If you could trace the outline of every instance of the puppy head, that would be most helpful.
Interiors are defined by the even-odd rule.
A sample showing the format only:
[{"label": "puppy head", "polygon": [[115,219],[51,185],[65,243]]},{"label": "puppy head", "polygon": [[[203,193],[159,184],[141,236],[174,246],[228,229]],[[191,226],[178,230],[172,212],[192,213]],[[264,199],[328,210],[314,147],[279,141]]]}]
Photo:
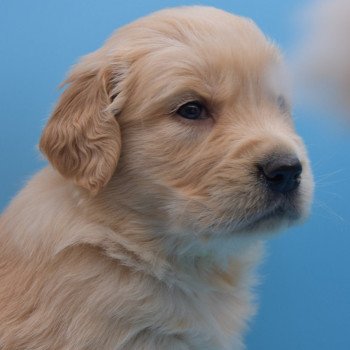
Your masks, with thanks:
[{"label": "puppy head", "polygon": [[312,192],[312,180],[308,161],[302,141],[295,133],[288,106],[287,98],[271,75],[281,64],[280,54],[251,21],[212,8],[202,7],[190,7],[162,11],[131,24],[118,31],[101,50],[89,56],[77,66],[68,80],[69,85],[42,135],[41,148],[55,167],[65,176],[93,192],[103,189],[100,193],[110,203],[122,200],[139,213],[177,233],[190,232],[209,234],[270,230],[300,218],[307,212]]}]

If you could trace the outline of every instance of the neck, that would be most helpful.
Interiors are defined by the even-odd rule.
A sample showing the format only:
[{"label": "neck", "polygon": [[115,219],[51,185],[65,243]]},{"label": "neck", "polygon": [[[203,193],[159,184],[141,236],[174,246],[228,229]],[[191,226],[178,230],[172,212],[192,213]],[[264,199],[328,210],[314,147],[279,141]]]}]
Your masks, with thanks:
[{"label": "neck", "polygon": [[151,215],[126,205],[117,195],[112,205],[103,195],[86,201],[85,212],[89,220],[104,227],[101,235],[97,240],[95,234],[92,238],[87,235],[80,238],[86,243],[90,242],[102,249],[111,258],[119,260],[132,269],[145,272],[154,276],[159,279],[173,282],[179,279],[183,279],[194,275],[201,276],[201,271],[205,272],[214,268],[224,269],[232,260],[239,259],[256,244],[256,239],[252,241],[245,237],[227,237],[199,235],[194,232],[185,232],[169,228],[163,214],[159,212]]}]

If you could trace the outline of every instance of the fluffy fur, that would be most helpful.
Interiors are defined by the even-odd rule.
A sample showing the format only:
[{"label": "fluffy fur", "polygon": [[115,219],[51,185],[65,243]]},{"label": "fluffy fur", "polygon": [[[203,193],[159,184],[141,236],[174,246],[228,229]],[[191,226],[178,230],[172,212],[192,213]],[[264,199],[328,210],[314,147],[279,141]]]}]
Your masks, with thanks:
[{"label": "fluffy fur", "polygon": [[[241,335],[247,321],[254,311],[250,291],[254,279],[253,268],[260,259],[263,234],[288,226],[307,214],[312,192],[312,178],[303,143],[296,134],[286,103],[280,103],[282,93],[268,74],[282,63],[277,50],[250,20],[207,7],[189,7],[165,10],[139,20],[118,30],[101,49],[84,58],[73,70],[66,81],[67,86],[42,135],[40,147],[52,165],[37,174],[17,196],[2,216],[0,222],[0,349],[5,350],[80,350],[84,349],[115,350],[206,350],[242,349]],[[256,163],[277,152],[296,154],[302,162],[303,174],[297,195],[292,198],[271,195],[257,178]],[[185,120],[175,113],[179,106],[191,100],[201,100],[206,106],[209,118],[201,120]]]}]

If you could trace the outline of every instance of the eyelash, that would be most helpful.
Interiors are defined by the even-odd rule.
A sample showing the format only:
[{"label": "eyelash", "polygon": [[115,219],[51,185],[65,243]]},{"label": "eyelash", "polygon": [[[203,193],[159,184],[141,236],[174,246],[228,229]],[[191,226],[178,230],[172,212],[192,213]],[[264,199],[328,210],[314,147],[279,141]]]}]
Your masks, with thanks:
[{"label": "eyelash", "polygon": [[176,114],[181,117],[185,119],[192,120],[203,120],[208,118],[208,113],[206,108],[204,104],[199,101],[195,100],[183,104],[177,109]]},{"label": "eyelash", "polygon": [[[181,101],[177,101],[179,102],[171,108],[169,114],[172,115],[177,116],[187,122],[192,122],[200,120],[204,120],[209,118],[208,111],[204,103],[203,103],[197,99],[191,98],[185,98]],[[204,110],[205,116],[204,118],[187,118],[180,114],[179,111],[180,109],[188,104],[192,104],[201,106]],[[290,111],[290,107],[288,102],[286,98],[282,95],[278,95],[276,99],[276,102],[279,108],[282,112],[287,113]]]}]

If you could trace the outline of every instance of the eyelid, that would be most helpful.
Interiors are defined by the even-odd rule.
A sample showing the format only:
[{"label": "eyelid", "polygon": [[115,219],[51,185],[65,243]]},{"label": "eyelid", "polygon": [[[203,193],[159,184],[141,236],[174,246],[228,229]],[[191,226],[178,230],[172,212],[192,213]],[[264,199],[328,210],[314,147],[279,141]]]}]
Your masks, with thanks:
[{"label": "eyelid", "polygon": [[179,95],[175,98],[174,98],[169,107],[169,114],[175,114],[178,109],[185,104],[191,102],[195,102],[200,104],[205,108],[206,108],[206,104],[204,99],[196,93],[190,92],[186,94]]}]

